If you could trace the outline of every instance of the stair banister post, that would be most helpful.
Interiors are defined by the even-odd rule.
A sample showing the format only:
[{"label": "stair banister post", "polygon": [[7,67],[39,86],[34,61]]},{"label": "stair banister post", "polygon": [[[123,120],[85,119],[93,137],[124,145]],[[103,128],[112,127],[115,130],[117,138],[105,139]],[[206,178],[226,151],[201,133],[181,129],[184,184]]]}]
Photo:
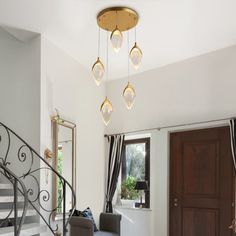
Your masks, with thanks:
[{"label": "stair banister post", "polygon": [[[15,232],[14,236],[19,236],[21,231],[22,225],[25,218],[25,214],[27,210],[28,202],[34,209],[38,214],[49,229],[53,235],[57,235],[58,227],[54,225],[52,221],[53,215],[59,207],[57,206],[50,211],[44,208],[44,203],[48,202],[51,198],[50,192],[45,188],[42,189],[38,179],[37,173],[40,173],[41,170],[45,171],[46,170],[50,171],[58,177],[63,184],[63,191],[64,195],[63,200],[63,226],[62,233],[66,236],[67,232],[67,226],[68,226],[73,213],[75,209],[76,198],[74,190],[70,183],[42,157],[26,142],[18,135],[11,129],[6,126],[0,122],[0,143],[4,141],[6,146],[8,147],[4,158],[0,157],[0,169],[2,169],[11,176],[6,175],[7,178],[14,184],[16,179],[17,185],[13,186],[14,190],[14,203],[12,209],[14,209],[15,220],[15,227],[13,227],[12,231]],[[21,173],[15,174],[11,170],[12,162],[9,162],[9,155],[14,149],[14,153],[16,148],[12,143],[14,144],[19,142],[19,145],[17,145],[16,160],[22,164],[26,163],[26,164],[30,163],[30,166],[27,165],[27,168],[21,170]],[[72,202],[71,213],[66,219],[66,192],[67,186],[72,193]],[[24,212],[20,220],[18,218],[18,195],[19,195],[18,191],[24,196],[25,200]],[[28,186],[27,189],[25,186],[26,178],[31,178],[34,182],[37,189],[36,191],[33,189]],[[33,200],[28,198],[28,195],[34,195],[35,197]],[[43,165],[38,166],[38,159]],[[22,189],[17,187],[20,183]],[[33,164],[37,161],[37,165]],[[3,136],[5,137],[3,140]],[[37,191],[39,192],[37,195]]]},{"label": "stair banister post", "polygon": [[63,183],[63,236],[66,236],[67,231],[66,228],[66,184],[64,180]]},{"label": "stair banister post", "polygon": [[17,234],[17,223],[18,225],[17,219],[18,217],[17,206],[18,190],[18,186],[17,179],[14,178],[14,235],[16,236]]}]

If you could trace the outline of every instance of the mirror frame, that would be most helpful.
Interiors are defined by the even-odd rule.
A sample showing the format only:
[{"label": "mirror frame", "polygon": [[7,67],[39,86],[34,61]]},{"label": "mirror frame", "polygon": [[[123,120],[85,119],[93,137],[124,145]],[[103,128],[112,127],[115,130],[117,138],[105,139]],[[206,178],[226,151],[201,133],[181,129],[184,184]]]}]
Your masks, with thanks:
[{"label": "mirror frame", "polygon": [[[63,119],[58,115],[51,117],[52,125],[52,134],[53,142],[52,140],[53,150],[54,159],[53,162],[53,168],[58,172],[57,168],[58,162],[58,150],[59,138],[58,140],[59,127],[62,126],[71,129],[72,133],[72,184],[71,184],[74,191],[76,191],[76,124],[69,121]],[[58,178],[55,174],[53,180],[53,182],[52,191],[53,189],[53,204],[52,202],[53,209],[56,209],[53,215],[53,219],[56,220],[60,220],[56,218],[61,215],[62,215],[62,213],[58,213],[57,210],[58,205],[57,201],[58,195],[57,186],[58,182]],[[64,213],[68,215],[69,212]]]}]

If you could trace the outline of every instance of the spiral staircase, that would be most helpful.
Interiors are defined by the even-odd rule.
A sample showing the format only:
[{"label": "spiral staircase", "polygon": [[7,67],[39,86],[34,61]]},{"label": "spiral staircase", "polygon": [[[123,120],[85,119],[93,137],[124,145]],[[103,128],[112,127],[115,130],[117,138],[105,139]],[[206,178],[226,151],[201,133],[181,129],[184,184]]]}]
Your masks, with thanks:
[{"label": "spiral staircase", "polygon": [[[28,144],[12,130],[0,122],[0,236],[21,236],[38,235],[45,232],[50,232],[46,234],[58,236],[60,231],[63,236],[68,235],[68,230],[69,222],[75,208],[76,200],[75,193],[71,185]],[[57,207],[52,208],[50,202],[52,202],[51,191],[53,190],[41,186],[40,181],[40,175],[46,172],[44,171],[50,172],[51,177],[60,181],[63,187],[62,201],[63,211],[61,228],[53,221],[53,217],[57,211]],[[69,187],[72,200],[72,209],[70,215],[66,215],[66,199],[68,196],[67,188]]]}]

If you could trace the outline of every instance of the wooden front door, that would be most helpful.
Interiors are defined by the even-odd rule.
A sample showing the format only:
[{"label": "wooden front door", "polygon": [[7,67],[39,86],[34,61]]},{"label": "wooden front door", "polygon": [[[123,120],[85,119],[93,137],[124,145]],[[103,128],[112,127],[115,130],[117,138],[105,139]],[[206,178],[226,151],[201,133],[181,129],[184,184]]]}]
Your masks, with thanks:
[{"label": "wooden front door", "polygon": [[229,127],[214,128],[182,132],[171,133],[170,138],[170,236],[229,236],[233,235],[229,227],[233,218],[233,194],[234,190],[233,185],[233,166],[230,143]]}]

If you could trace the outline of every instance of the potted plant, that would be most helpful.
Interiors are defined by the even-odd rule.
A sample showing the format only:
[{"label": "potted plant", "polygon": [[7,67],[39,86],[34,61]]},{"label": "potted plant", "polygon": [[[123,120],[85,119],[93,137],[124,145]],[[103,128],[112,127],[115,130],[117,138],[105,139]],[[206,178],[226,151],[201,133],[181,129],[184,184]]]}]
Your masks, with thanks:
[{"label": "potted plant", "polygon": [[133,176],[128,176],[123,182],[122,180],[121,189],[121,197],[123,205],[133,206],[134,202],[134,200],[137,200],[139,196],[138,192],[135,190],[135,186],[137,181],[136,178],[132,177]]}]

